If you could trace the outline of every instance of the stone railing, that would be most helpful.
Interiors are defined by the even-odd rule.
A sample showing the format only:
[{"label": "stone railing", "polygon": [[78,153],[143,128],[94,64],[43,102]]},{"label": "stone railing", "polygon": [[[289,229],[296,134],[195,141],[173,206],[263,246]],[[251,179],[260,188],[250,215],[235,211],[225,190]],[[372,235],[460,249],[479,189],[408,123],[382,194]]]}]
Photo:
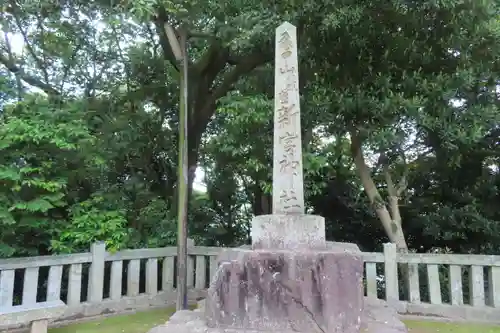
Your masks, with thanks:
[{"label": "stone railing", "polygon": [[397,253],[395,245],[391,244],[384,244],[384,253],[363,253],[365,264],[365,288],[367,297],[384,298],[401,313],[419,315],[435,316],[476,321],[500,321],[500,256],[494,255],[436,254]]},{"label": "stone railing", "polygon": [[[175,265],[176,247],[149,249],[126,250],[114,253],[107,252],[103,243],[92,244],[90,253],[5,259],[0,259],[0,312],[7,307],[23,304],[28,305],[39,302],[61,299],[69,306],[62,319],[68,320],[114,313],[171,305],[175,302]],[[383,253],[363,253],[365,264],[365,287],[367,296],[385,299],[398,309],[399,313],[442,316],[463,319],[499,320],[500,316],[500,256],[425,254],[398,254],[394,245],[386,243]],[[188,248],[188,277],[189,297],[193,300],[204,297],[210,278],[216,270],[216,257],[222,248],[196,246],[191,242]]]},{"label": "stone railing", "polygon": [[[177,251],[176,247],[128,250],[113,253],[107,252],[103,243],[96,243],[91,246],[90,252],[67,255],[61,255],[0,259],[0,313],[6,308],[22,304],[29,305],[39,302],[62,299],[68,306],[67,311],[60,320],[71,320],[107,314],[172,305],[176,301],[175,284],[175,275],[176,269],[175,258]],[[214,274],[216,267],[215,258],[222,248],[196,246],[188,240],[188,277],[189,298],[193,301],[204,296],[208,285],[209,277]],[[0,322],[0,331],[5,328]]]}]

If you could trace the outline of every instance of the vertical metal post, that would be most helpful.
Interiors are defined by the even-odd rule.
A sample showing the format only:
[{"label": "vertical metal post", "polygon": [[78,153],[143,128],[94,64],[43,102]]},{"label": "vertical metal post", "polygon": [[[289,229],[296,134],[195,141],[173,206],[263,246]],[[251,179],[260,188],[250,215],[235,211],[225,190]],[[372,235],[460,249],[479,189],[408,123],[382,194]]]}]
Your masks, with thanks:
[{"label": "vertical metal post", "polygon": [[187,30],[182,29],[180,37],[180,45],[182,52],[180,83],[179,123],[179,148],[178,171],[178,238],[177,242],[178,246],[177,251],[177,297],[176,310],[182,310],[187,309],[187,224],[188,202],[188,194],[187,190],[188,184],[188,147],[187,142],[188,120],[188,65],[189,61],[187,51]]}]

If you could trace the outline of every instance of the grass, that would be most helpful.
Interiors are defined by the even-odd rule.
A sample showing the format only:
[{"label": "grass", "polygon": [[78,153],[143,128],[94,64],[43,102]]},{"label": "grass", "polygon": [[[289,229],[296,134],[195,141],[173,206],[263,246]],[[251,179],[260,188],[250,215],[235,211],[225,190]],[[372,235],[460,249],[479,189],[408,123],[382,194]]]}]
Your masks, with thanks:
[{"label": "grass", "polygon": [[110,317],[99,320],[86,322],[87,323],[74,324],[58,328],[49,329],[49,333],[95,333],[99,332],[112,333],[146,333],[151,328],[165,323],[169,317],[176,309],[158,309],[126,315],[122,315]]},{"label": "grass", "polygon": [[[133,314],[116,316],[79,324],[75,324],[59,328],[49,329],[49,333],[99,333],[103,332],[110,333],[146,333],[150,328],[163,324],[176,309],[170,308],[168,309],[159,309],[140,312]],[[493,326],[466,324],[456,324],[427,321],[405,321],[410,333],[500,333],[500,326]]]},{"label": "grass", "polygon": [[483,325],[467,324],[445,323],[429,321],[405,321],[410,333],[500,333],[500,326],[491,326]]}]

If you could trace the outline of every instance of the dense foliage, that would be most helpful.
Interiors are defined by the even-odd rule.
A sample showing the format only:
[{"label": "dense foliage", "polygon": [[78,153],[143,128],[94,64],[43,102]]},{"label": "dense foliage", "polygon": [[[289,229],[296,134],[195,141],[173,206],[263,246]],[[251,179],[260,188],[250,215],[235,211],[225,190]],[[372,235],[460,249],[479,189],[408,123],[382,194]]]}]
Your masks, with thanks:
[{"label": "dense foliage", "polygon": [[[261,1],[120,1],[95,0],[66,2],[13,0],[2,4],[0,50],[0,257],[81,251],[97,240],[106,240],[109,249],[162,246],[176,242],[176,214],[179,69],[163,28],[166,23],[189,31],[189,231],[198,244],[235,246],[249,241],[249,222],[252,216],[271,212],[271,185],[274,28],[286,19],[298,27],[306,199],[308,212],[325,215],[329,239],[356,242],[365,250],[374,250],[389,239],[402,250],[428,251],[437,248],[458,252],[500,252],[500,127],[498,84],[500,77],[500,0],[354,1],[286,1],[274,6]],[[203,176],[204,188],[196,187],[195,172]]]}]

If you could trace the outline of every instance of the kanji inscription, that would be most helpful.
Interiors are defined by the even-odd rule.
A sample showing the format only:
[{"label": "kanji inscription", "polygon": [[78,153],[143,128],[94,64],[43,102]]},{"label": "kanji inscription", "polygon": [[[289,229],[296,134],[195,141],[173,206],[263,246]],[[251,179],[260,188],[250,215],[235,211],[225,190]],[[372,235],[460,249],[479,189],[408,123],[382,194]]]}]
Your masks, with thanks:
[{"label": "kanji inscription", "polygon": [[274,121],[273,178],[273,214],[304,214],[302,155],[300,121],[300,108],[298,76],[297,42],[296,27],[286,22],[277,28],[276,35],[275,76],[275,98]]},{"label": "kanji inscription", "polygon": [[292,56],[293,52],[294,44],[290,35],[288,31],[284,30],[279,37],[278,44],[279,50],[280,48],[281,55],[283,58],[287,58],[291,56]]},{"label": "kanji inscription", "polygon": [[292,124],[298,114],[298,112],[295,108],[294,104],[290,105],[284,105],[279,109],[277,110],[278,114],[278,127],[283,128]]}]

